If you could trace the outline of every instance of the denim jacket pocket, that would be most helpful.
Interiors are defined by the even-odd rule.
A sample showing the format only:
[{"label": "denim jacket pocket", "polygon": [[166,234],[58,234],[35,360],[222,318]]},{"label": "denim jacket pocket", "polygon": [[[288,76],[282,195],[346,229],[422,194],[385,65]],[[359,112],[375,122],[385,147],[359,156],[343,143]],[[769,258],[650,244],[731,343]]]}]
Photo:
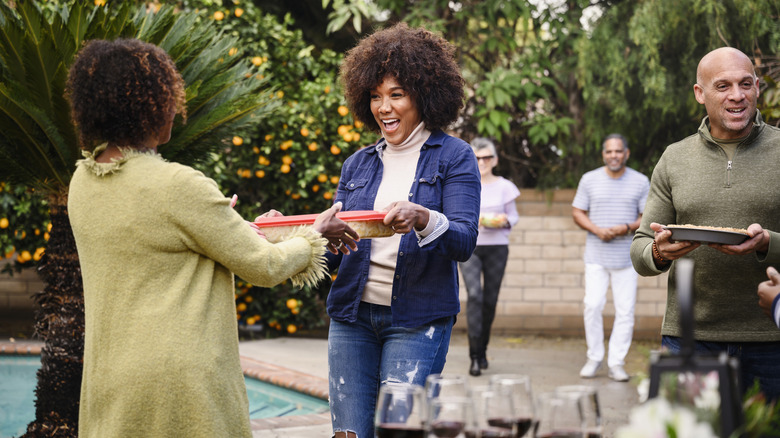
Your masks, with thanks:
[{"label": "denim jacket pocket", "polygon": [[353,179],[348,181],[344,186],[346,193],[344,205],[344,211],[354,210],[358,209],[358,203],[364,196],[366,187],[369,181],[366,177],[361,179]]},{"label": "denim jacket pocket", "polygon": [[409,200],[429,209],[440,212],[442,211],[442,188],[443,178],[441,173],[437,171],[430,174],[424,175],[417,180],[416,199],[413,198]]}]

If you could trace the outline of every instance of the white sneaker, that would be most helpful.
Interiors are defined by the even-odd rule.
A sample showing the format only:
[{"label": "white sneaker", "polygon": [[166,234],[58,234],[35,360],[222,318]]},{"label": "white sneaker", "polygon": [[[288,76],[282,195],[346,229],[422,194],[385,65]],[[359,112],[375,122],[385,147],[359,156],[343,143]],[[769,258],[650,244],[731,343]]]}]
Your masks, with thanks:
[{"label": "white sneaker", "polygon": [[592,378],[596,376],[597,371],[601,368],[602,362],[598,361],[590,360],[590,358],[582,368],[580,372],[580,377],[587,378]]},{"label": "white sneaker", "polygon": [[618,365],[609,368],[608,377],[615,381],[622,382],[628,381],[630,377],[623,368],[622,366]]}]

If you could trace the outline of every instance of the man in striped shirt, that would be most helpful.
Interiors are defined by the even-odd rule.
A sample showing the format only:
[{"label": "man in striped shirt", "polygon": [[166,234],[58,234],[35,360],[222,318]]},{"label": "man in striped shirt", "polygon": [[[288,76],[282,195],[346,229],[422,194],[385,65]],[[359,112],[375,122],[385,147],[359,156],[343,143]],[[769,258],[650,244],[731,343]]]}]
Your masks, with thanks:
[{"label": "man in striped shirt", "polygon": [[602,155],[605,165],[584,174],[580,180],[572,206],[573,219],[577,225],[588,232],[584,254],[585,270],[584,324],[587,346],[587,361],[579,373],[582,378],[594,378],[601,367],[605,352],[602,312],[606,302],[607,290],[611,283],[615,315],[607,359],[609,377],[616,381],[628,381],[629,377],[623,367],[633,336],[634,308],[636,297],[637,274],[630,259],[630,248],[633,233],[639,226],[649,190],[649,181],[646,176],[625,166],[629,155],[627,140],[621,134],[611,134],[602,142]]}]

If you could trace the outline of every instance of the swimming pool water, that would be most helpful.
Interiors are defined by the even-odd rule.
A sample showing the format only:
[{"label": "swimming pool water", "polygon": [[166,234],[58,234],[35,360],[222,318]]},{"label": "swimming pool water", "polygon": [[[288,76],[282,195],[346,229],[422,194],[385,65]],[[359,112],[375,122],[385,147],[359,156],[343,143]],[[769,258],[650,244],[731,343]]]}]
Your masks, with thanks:
[{"label": "swimming pool water", "polygon": [[[8,438],[22,435],[26,430],[27,424],[35,418],[34,391],[37,381],[36,373],[40,366],[40,356],[0,356],[0,438]],[[250,418],[255,419],[319,413],[325,412],[329,409],[327,401],[251,378],[245,378],[249,402]]]}]

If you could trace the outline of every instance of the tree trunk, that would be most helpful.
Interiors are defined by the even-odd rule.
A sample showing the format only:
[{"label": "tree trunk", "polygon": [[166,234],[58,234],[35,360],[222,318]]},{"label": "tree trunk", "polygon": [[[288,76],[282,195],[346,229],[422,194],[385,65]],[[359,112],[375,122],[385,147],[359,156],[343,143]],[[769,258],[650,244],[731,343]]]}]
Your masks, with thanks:
[{"label": "tree trunk", "polygon": [[80,391],[82,378],[84,339],[84,300],[80,267],[75,243],[67,211],[67,188],[60,193],[52,194],[49,198],[52,227],[46,251],[38,267],[39,273],[45,285],[44,290],[35,294],[34,299],[38,307],[35,319],[35,334],[45,343],[41,355],[41,367],[37,374],[38,381],[36,391],[36,419],[29,424],[24,438],[43,437],[77,437]]}]

